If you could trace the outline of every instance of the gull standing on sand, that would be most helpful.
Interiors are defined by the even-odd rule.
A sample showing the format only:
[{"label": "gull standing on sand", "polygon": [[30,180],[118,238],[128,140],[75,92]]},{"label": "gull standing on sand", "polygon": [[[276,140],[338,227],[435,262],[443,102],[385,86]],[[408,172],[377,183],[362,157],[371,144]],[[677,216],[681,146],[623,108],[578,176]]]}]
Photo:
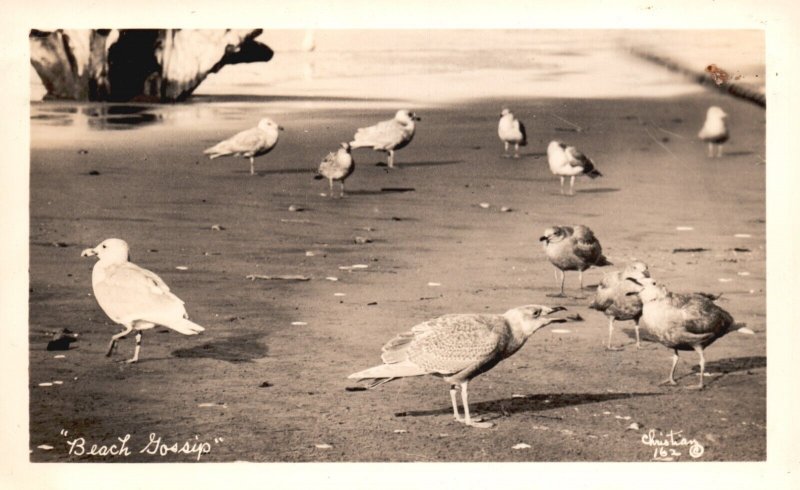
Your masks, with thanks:
[{"label": "gull standing on sand", "polygon": [[689,388],[702,389],[704,385],[705,362],[703,350],[716,340],[729,332],[734,323],[732,316],[714,303],[713,296],[701,293],[687,294],[676,294],[668,292],[664,286],[658,286],[651,278],[639,279],[628,278],[627,280],[638,286],[638,292],[627,293],[633,295],[638,294],[642,301],[643,307],[640,323],[642,328],[656,337],[661,344],[673,350],[673,361],[669,376],[662,384],[676,385],[674,374],[679,357],[678,350],[695,350],[700,358],[700,383]]},{"label": "gull standing on sand", "polygon": [[[468,385],[471,379],[491,369],[501,361],[515,353],[535,331],[550,324],[566,322],[567,318],[548,318],[551,313],[567,310],[560,306],[554,307],[527,305],[512,309],[503,314],[449,314],[416,325],[409,331],[398,335],[383,346],[381,356],[383,364],[349,375],[348,379],[371,380],[370,388],[403,377],[426,375],[428,374],[443,378],[450,386],[450,394],[455,420],[470,426],[482,428],[492,427],[492,423],[482,422],[469,414]],[[456,386],[460,386],[464,417],[459,414],[456,396]]]},{"label": "gull standing on sand", "polygon": [[569,195],[574,195],[574,184],[576,176],[583,175],[587,176],[592,179],[603,176],[596,168],[593,161],[582,153],[572,146],[568,146],[561,142],[554,140],[549,143],[547,150],[549,168],[554,175],[559,175],[561,186],[560,192],[564,195],[564,183],[566,175],[570,177],[570,184]]},{"label": "gull standing on sand", "polygon": [[636,346],[640,348],[639,320],[642,314],[642,302],[638,295],[628,295],[628,293],[637,291],[636,286],[626,279],[630,278],[641,279],[651,277],[647,265],[642,262],[636,261],[628,265],[624,270],[607,272],[598,286],[595,297],[589,307],[602,312],[609,318],[609,332],[607,350],[621,350],[622,347],[611,347],[611,341],[615,319],[620,321],[635,320]]},{"label": "gull standing on sand", "polygon": [[519,158],[519,146],[527,146],[527,141],[525,128],[522,122],[518,120],[508,108],[502,108],[501,117],[498,124],[498,135],[504,144],[504,152],[503,157],[508,159],[509,145],[513,143],[515,145],[514,158]]},{"label": "gull standing on sand", "polygon": [[708,109],[705,122],[698,134],[698,137],[708,144],[708,157],[712,158],[716,156],[718,158],[722,156],[722,145],[729,140],[729,133],[727,125],[727,115],[719,106],[713,106]]},{"label": "gull standing on sand", "polygon": [[334,152],[330,152],[321,162],[318,169],[318,173],[315,177],[315,179],[327,178],[329,181],[330,197],[333,197],[333,181],[339,181],[341,185],[341,197],[345,196],[345,180],[354,172],[354,162],[350,150],[350,145],[346,142],[341,142],[341,148]]},{"label": "gull standing on sand", "polygon": [[388,168],[394,168],[394,152],[408,145],[414,137],[415,131],[415,122],[421,119],[413,113],[407,110],[398,110],[393,119],[380,122],[372,126],[358,129],[353,140],[350,144],[353,149],[368,147],[388,154]]},{"label": "gull standing on sand", "polygon": [[226,156],[238,156],[249,158],[250,164],[250,174],[254,176],[254,158],[265,154],[271,151],[277,144],[279,133],[283,128],[268,118],[261,119],[256,127],[245,130],[205,150],[204,154],[208,154],[210,159]]},{"label": "gull standing on sand", "polygon": [[595,237],[591,229],[582,225],[571,226],[556,226],[546,229],[539,239],[543,244],[546,255],[549,260],[555,267],[556,280],[560,282],[560,293],[556,295],[547,295],[553,297],[564,297],[564,287],[565,271],[579,271],[580,289],[583,289],[582,273],[593,265],[599,267],[612,265],[602,253],[602,248],[599,241]]},{"label": "gull standing on sand", "polygon": [[184,302],[174,295],[159,276],[130,262],[128,244],[121,239],[109,238],[94,248],[82,250],[81,257],[97,256],[99,260],[95,263],[92,273],[92,285],[95,298],[103,311],[115,322],[124,326],[124,331],[112,337],[106,355],[110,357],[120,339],[136,329],[136,344],[133,358],[124,362],[133,363],[138,361],[141,343],[142,331],[160,325],[167,327],[185,335],[195,335],[205,330],[203,327],[188,320]]}]

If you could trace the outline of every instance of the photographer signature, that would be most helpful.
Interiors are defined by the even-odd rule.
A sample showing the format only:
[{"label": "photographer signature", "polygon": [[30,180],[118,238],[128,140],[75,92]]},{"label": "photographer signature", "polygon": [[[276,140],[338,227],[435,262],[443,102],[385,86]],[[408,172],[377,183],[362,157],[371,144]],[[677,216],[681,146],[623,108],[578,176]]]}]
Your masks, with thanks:
[{"label": "photographer signature", "polygon": [[675,431],[671,430],[666,433],[652,429],[642,436],[642,443],[653,448],[652,461],[675,461],[687,451],[690,457],[694,459],[700,458],[704,452],[704,448],[700,442],[695,439],[688,439],[683,436],[681,431]]}]

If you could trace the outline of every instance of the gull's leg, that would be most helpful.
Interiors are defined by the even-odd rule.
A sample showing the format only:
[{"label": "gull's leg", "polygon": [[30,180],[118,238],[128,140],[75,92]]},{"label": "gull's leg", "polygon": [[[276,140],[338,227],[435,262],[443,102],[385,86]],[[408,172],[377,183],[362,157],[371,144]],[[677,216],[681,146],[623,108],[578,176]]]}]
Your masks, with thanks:
[{"label": "gull's leg", "polygon": [[563,298],[564,294],[565,272],[566,271],[561,270],[560,290],[560,294]]},{"label": "gull's leg", "polygon": [[698,384],[693,386],[688,387],[688,389],[693,389],[702,390],[704,387],[705,360],[704,357],[703,347],[698,345],[693,348],[698,354],[700,358],[700,380]]},{"label": "gull's leg", "polygon": [[583,286],[582,275],[583,271],[581,270],[579,270],[579,290],[583,291]]},{"label": "gull's leg", "polygon": [[140,329],[136,334],[136,343],[135,347],[134,356],[130,359],[124,362],[130,364],[138,362],[138,360],[141,344],[142,332]]},{"label": "gull's leg", "polygon": [[607,350],[622,350],[622,347],[613,347],[611,346],[611,342],[613,330],[614,320],[613,316],[609,318],[609,333],[607,345]]},{"label": "gull's leg", "polygon": [[112,336],[106,355],[106,357],[110,357],[113,351],[116,347],[118,339],[122,338],[129,334],[133,329],[133,325],[125,325],[125,330],[122,332]]},{"label": "gull's leg", "polygon": [[637,320],[636,319],[635,324],[636,343],[636,347],[641,350],[640,338],[639,321]]},{"label": "gull's leg", "polygon": [[514,158],[518,159],[520,157],[519,154],[519,144],[517,143],[515,143],[515,149]]},{"label": "gull's leg", "polygon": [[673,360],[671,370],[669,376],[670,377],[659,384],[664,384],[675,385],[677,384],[674,378],[674,374],[676,366],[678,362],[679,357],[677,349],[674,349]]},{"label": "gull's leg", "polygon": [[249,159],[250,161],[250,174],[253,175],[254,175],[254,157],[251,156]]},{"label": "gull's leg", "polygon": [[565,178],[564,176],[560,176],[560,192],[563,196],[564,192],[564,186]]},{"label": "gull's leg", "polygon": [[388,166],[389,168],[393,168],[394,166],[394,151],[392,150],[388,150]]},{"label": "gull's leg", "polygon": [[723,146],[722,144],[718,144],[717,147],[717,157],[720,158],[722,157],[723,153]]},{"label": "gull's leg", "polygon": [[709,142],[708,145],[708,157],[713,159],[714,153],[713,143]]},{"label": "gull's leg", "polygon": [[575,177],[574,175],[570,177],[570,188],[569,195],[574,195],[574,187]]},{"label": "gull's leg", "polygon": [[456,396],[456,385],[451,385],[450,390],[450,394],[453,408],[454,416],[455,420],[459,422],[464,422],[464,418],[461,417],[459,413],[458,408]]},{"label": "gull's leg", "polygon": [[[565,272],[560,270],[559,268],[555,268],[555,277],[558,284],[560,281],[560,289],[561,287],[560,293],[556,294],[548,294],[545,296],[552,297],[565,297],[564,292],[564,284]],[[559,272],[562,273],[559,278]]]},{"label": "gull's leg", "polygon": [[482,422],[477,418],[473,420],[470,416],[469,410],[468,397],[468,381],[461,383],[461,391],[462,401],[464,412],[464,423],[469,426],[480,428],[490,428],[495,424],[488,422]]},{"label": "gull's leg", "polygon": [[509,143],[506,141],[504,141],[504,151],[503,156],[504,158],[508,158],[509,154],[508,155],[509,149]]},{"label": "gull's leg", "polygon": [[345,184],[344,180],[342,180],[340,181],[341,187],[341,197],[344,198],[345,196]]}]

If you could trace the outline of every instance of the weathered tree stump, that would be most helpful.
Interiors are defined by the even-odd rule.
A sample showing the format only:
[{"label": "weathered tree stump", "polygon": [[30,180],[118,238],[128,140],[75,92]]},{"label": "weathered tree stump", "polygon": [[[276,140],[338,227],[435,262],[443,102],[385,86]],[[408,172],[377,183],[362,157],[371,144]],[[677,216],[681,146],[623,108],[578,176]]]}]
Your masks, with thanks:
[{"label": "weathered tree stump", "polygon": [[47,90],[46,99],[60,99],[90,101],[130,101],[171,102],[185,100],[206,77],[228,64],[269,61],[273,55],[272,49],[254,40],[261,33],[261,29],[237,30],[124,29],[31,31],[29,37],[31,49],[31,62]]}]

